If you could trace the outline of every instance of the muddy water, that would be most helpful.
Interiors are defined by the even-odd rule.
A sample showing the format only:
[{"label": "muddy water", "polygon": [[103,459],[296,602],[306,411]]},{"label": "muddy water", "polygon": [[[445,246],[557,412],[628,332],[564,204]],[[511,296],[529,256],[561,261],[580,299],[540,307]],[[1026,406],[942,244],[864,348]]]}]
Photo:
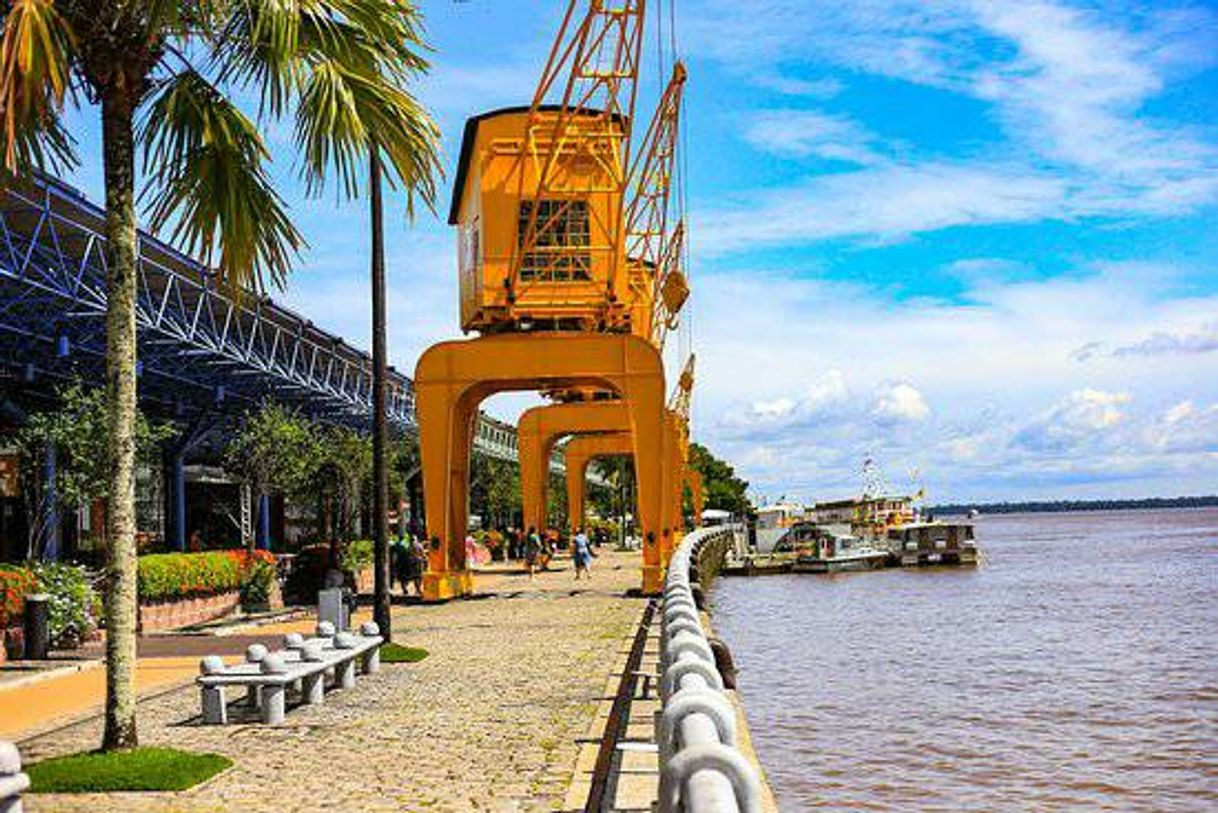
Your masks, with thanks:
[{"label": "muddy water", "polygon": [[735,654],[751,731],[784,810],[1022,810],[1218,811],[1218,509],[992,516],[979,518],[977,532],[986,560],[977,570],[934,569],[719,580],[712,591],[715,625]]}]

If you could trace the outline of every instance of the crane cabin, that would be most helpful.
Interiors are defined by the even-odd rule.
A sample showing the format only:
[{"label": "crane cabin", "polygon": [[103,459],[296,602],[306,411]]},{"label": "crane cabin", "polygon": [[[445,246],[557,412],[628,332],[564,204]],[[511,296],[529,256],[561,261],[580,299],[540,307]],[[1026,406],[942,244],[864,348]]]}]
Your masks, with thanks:
[{"label": "crane cabin", "polygon": [[628,136],[625,119],[585,108],[574,110],[556,105],[508,108],[481,114],[466,121],[449,220],[457,228],[461,327],[466,332],[494,333],[524,330],[624,330],[629,323],[625,279],[619,285],[618,274],[623,271],[622,203],[625,188],[624,141]]}]

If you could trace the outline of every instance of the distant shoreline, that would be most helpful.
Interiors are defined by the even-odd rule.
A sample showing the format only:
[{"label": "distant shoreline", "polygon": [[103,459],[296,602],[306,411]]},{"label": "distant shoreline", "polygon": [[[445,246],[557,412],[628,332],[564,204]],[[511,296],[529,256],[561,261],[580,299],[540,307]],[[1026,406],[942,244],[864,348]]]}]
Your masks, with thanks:
[{"label": "distant shoreline", "polygon": [[929,507],[927,511],[933,514],[966,514],[974,509],[982,514],[1041,513],[1116,510],[1150,510],[1161,509],[1218,507],[1218,495],[1164,498],[1034,501],[986,503],[954,503]]}]

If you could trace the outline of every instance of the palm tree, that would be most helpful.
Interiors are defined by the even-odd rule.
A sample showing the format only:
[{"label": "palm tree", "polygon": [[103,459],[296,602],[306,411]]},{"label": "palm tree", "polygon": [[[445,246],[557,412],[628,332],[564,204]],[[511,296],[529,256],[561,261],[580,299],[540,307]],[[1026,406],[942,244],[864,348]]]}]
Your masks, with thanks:
[{"label": "palm tree", "polygon": [[388,541],[388,446],[387,405],[387,341],[385,273],[381,167],[377,148],[374,144],[369,151],[369,189],[370,211],[373,386],[373,485],[374,601],[374,618],[386,641],[392,641],[390,588],[390,561]]},{"label": "palm tree", "polygon": [[[164,229],[182,249],[217,267],[216,280],[238,292],[283,283],[304,242],[269,179],[269,154],[260,126],[292,115],[306,190],[318,194],[332,176],[346,197],[359,195],[363,166],[374,133],[390,179],[431,202],[438,168],[438,133],[433,121],[405,88],[424,69],[419,14],[410,0],[11,0],[6,5],[0,49],[0,124],[3,128],[5,167],[11,171],[74,165],[74,142],[60,121],[66,105],[79,105],[81,96],[100,107],[106,210],[107,265],[106,380],[110,480],[107,519],[107,699],[103,749],[131,748],[137,744],[134,686],[136,608],[134,495],[136,387],[137,154],[142,156],[144,213],[153,229]],[[257,116],[247,117],[235,100],[257,98]]]}]

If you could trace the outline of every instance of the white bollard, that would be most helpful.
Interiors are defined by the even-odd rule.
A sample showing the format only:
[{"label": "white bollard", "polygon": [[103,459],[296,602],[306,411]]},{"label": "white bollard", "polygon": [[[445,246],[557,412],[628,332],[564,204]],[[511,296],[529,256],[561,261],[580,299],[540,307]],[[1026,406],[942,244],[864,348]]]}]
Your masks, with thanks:
[{"label": "white bollard", "polygon": [[29,789],[30,783],[28,775],[21,771],[21,760],[19,751],[13,743],[5,741],[0,741],[0,813],[22,813],[23,806],[20,794]]}]

